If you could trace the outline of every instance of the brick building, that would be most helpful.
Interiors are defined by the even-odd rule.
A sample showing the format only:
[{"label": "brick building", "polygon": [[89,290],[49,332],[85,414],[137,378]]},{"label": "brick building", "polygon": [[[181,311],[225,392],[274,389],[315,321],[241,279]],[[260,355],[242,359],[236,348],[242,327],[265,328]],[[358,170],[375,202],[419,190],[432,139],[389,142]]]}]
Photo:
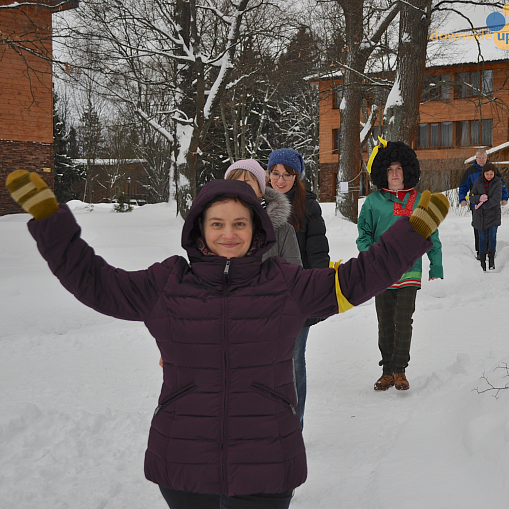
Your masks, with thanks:
[{"label": "brick building", "polygon": [[[29,6],[30,0],[25,0],[21,6],[0,9],[0,183],[0,215],[23,211],[11,199],[4,186],[6,176],[12,171],[21,168],[41,173],[49,184],[53,187],[53,142],[52,67],[51,61],[52,49],[52,13],[78,7],[79,0],[60,1],[56,0],[37,0],[37,5]],[[11,0],[0,0],[0,7],[16,3]]]},{"label": "brick building", "polygon": [[[498,165],[501,171],[508,170],[509,164],[509,121],[509,59],[484,61],[482,67],[477,63],[434,66],[426,69],[420,108],[419,136],[415,147],[422,169],[420,187],[438,191],[456,187],[467,165],[466,161],[473,157],[477,148],[482,147],[489,152],[491,161]],[[335,201],[339,154],[340,113],[339,109],[342,93],[341,88],[342,80],[340,75],[331,78],[318,80],[320,96],[320,201]],[[388,93],[388,89],[379,89],[367,94],[368,112],[373,102],[383,102],[383,95]],[[375,139],[380,131],[380,119],[372,130]],[[369,186],[361,182],[360,189],[361,195],[369,192]],[[361,173],[363,180],[368,183],[367,173]],[[368,150],[364,151],[364,161],[368,159]]]}]

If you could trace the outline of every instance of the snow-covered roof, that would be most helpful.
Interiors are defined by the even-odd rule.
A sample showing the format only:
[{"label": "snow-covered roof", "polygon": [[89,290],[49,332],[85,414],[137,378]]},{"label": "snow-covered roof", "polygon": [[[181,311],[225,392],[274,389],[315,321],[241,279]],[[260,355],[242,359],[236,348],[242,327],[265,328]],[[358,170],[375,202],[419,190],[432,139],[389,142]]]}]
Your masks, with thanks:
[{"label": "snow-covered roof", "polygon": [[[491,63],[503,61],[509,62],[509,51],[498,47],[494,41],[484,39],[488,34],[492,38],[496,36],[497,32],[491,32],[485,27],[480,27],[475,29],[481,39],[468,40],[465,38],[473,33],[467,28],[449,32],[444,27],[432,32],[433,39],[429,41],[427,49],[427,58],[426,69],[431,69],[481,63]],[[366,74],[375,74],[396,68],[396,55],[389,55],[382,59],[370,58],[366,65]],[[323,73],[308,76],[305,80],[312,81],[319,81],[343,78],[343,72],[339,66]],[[442,36],[442,40],[437,37]]]},{"label": "snow-covered roof", "polygon": [[[486,150],[487,155],[493,154],[501,150],[509,147],[509,141],[504,143]],[[475,155],[463,161],[465,165],[466,164],[473,162],[475,159]],[[495,161],[499,164],[509,164],[509,163],[502,161]]]},{"label": "snow-covered roof", "polygon": [[[498,55],[494,51],[490,59],[480,57],[477,53],[475,56],[473,52],[468,52],[465,54],[459,54],[457,58],[452,59],[446,55],[440,55],[440,57],[432,58],[426,67],[427,71],[428,70],[464,65],[476,65],[480,63],[485,64],[507,61],[509,64],[509,50],[499,50],[502,52]],[[313,75],[305,78],[308,81],[325,81],[343,78],[343,71],[338,68],[337,69],[329,71],[325,73]],[[380,72],[376,70],[377,65],[372,65],[369,70],[366,71],[366,74],[376,74]]]},{"label": "snow-covered roof", "polygon": [[125,165],[126,164],[139,164],[146,163],[146,159],[101,159],[91,159],[90,160],[84,159],[73,159],[73,162],[78,165],[82,165],[103,166],[113,166],[121,164]]}]

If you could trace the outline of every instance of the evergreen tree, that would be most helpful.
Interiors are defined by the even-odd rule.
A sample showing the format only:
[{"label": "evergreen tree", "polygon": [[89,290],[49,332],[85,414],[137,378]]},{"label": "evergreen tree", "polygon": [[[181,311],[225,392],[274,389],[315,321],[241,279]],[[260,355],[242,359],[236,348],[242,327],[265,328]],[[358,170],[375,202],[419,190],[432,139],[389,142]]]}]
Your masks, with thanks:
[{"label": "evergreen tree", "polygon": [[74,142],[76,141],[74,127],[68,134],[66,131],[66,126],[64,121],[60,119],[56,106],[58,99],[55,93],[54,97],[53,118],[53,138],[54,160],[54,176],[55,194],[59,203],[64,203],[72,199],[77,198],[77,193],[73,191],[74,184],[84,179],[83,173],[74,163],[69,154],[70,134],[74,130]]}]

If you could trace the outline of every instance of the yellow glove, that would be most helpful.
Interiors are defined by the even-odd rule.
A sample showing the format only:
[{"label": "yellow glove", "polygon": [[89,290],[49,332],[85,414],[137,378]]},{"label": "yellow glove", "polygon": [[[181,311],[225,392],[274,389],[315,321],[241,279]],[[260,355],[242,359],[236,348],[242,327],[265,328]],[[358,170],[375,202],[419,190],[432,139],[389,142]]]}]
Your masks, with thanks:
[{"label": "yellow glove", "polygon": [[431,195],[430,191],[426,190],[422,194],[418,207],[413,212],[410,218],[410,222],[413,227],[419,234],[425,238],[427,238],[436,230],[439,225],[445,218],[448,212],[450,204],[446,196],[440,193],[435,193]]},{"label": "yellow glove", "polygon": [[7,175],[6,186],[13,199],[37,220],[43,219],[49,216],[58,210],[58,203],[53,192],[44,181],[37,173],[19,169]]}]

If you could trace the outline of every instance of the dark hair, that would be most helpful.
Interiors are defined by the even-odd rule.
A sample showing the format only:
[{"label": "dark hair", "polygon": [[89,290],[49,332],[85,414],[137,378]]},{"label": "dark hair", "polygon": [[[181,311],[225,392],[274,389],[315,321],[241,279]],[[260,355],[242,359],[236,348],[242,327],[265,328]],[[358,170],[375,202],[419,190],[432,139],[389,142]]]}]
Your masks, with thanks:
[{"label": "dark hair", "polygon": [[496,176],[497,173],[497,169],[494,164],[490,163],[486,163],[482,170],[483,175],[488,171],[493,171]]},{"label": "dark hair", "polygon": [[284,167],[287,173],[291,175],[297,175],[292,189],[295,188],[295,192],[290,215],[288,222],[293,226],[296,232],[301,231],[307,221],[308,217],[306,202],[306,190],[302,181],[299,177],[299,174],[290,166],[283,164]]},{"label": "dark hair", "polygon": [[393,162],[399,162],[403,169],[405,187],[412,188],[416,186],[420,178],[420,166],[415,151],[405,143],[397,141],[398,142],[388,142],[386,148],[380,148],[372,164],[371,171],[371,180],[379,189],[388,187],[387,170]]},{"label": "dark hair", "polygon": [[253,239],[256,233],[264,233],[261,220],[254,210],[253,206],[239,197],[233,197],[221,195],[215,197],[210,201],[204,205],[202,212],[196,217],[190,236],[193,242],[196,242],[199,238],[203,237],[203,220],[208,209],[216,203],[221,202],[235,201],[240,203],[246,207],[250,212],[251,217],[253,224]]}]

